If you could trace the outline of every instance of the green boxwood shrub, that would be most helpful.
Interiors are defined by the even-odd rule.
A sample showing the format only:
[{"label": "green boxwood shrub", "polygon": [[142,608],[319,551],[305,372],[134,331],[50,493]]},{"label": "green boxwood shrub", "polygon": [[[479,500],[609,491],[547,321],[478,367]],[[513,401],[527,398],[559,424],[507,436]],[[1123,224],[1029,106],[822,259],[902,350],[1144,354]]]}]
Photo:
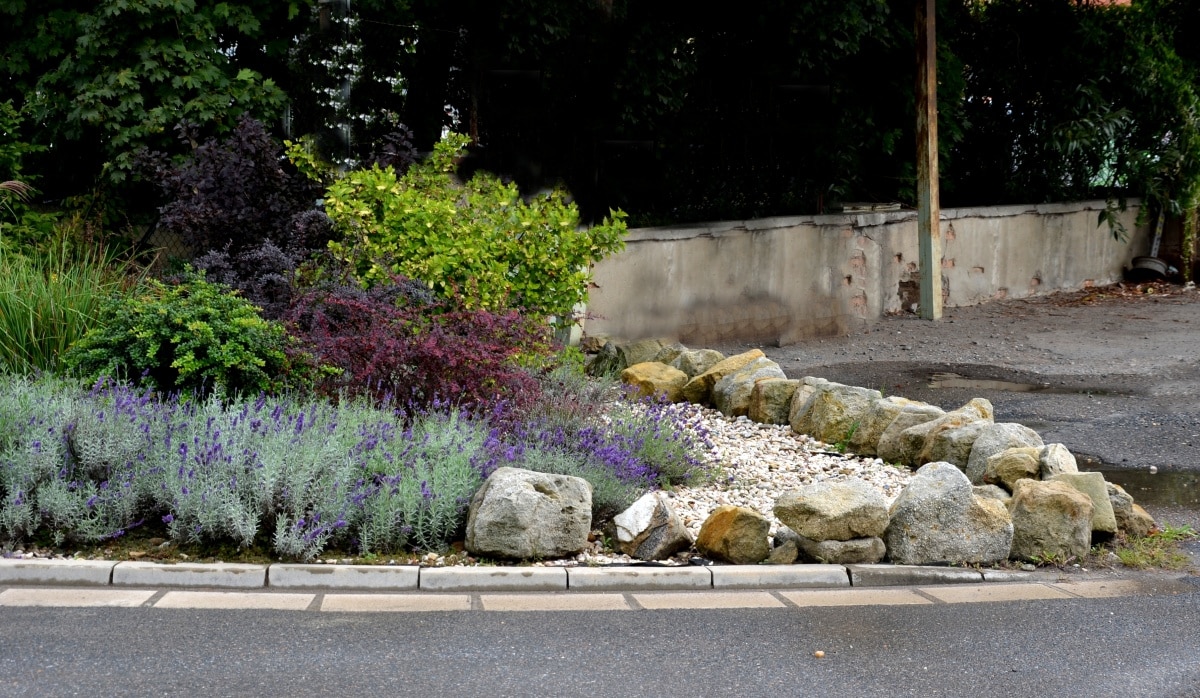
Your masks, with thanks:
[{"label": "green boxwood shrub", "polygon": [[202,275],[189,271],[180,283],[168,284],[148,278],[133,294],[109,296],[99,312],[98,326],[89,331],[65,356],[67,367],[92,382],[104,377],[128,379],[164,391],[178,390],[203,392],[214,389],[244,393],[271,392],[284,387],[289,375],[285,330],[281,324],[262,319],[256,307],[223,286],[207,282]]}]

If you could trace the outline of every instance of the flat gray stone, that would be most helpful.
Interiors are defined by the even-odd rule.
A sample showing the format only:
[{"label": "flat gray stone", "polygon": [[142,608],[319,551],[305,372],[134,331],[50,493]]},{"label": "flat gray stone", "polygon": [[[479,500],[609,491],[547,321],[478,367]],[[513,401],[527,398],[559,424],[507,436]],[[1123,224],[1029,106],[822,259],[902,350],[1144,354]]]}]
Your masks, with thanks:
[{"label": "flat gray stone", "polygon": [[63,560],[31,559],[0,559],[0,584],[59,584],[108,586],[111,581],[113,568],[116,563],[112,561],[67,559]]},{"label": "flat gray stone", "polygon": [[562,591],[567,589],[567,574],[565,568],[555,567],[443,567],[439,568],[421,568],[419,575],[419,588],[424,591]]},{"label": "flat gray stone", "polygon": [[268,586],[273,588],[312,589],[319,588],[334,589],[418,590],[419,567],[414,565],[397,566],[365,565],[271,564],[268,570]]},{"label": "flat gray stone", "polygon": [[1036,581],[1035,575],[1029,572],[1016,571],[1010,570],[992,570],[986,569],[981,571],[985,582],[996,582],[1000,583],[1017,582],[1032,582]]},{"label": "flat gray stone", "polygon": [[983,579],[982,574],[974,569],[931,566],[879,564],[875,565],[846,565],[853,586],[897,586],[962,583],[980,583]]},{"label": "flat gray stone", "polygon": [[570,589],[596,591],[711,589],[713,576],[709,567],[694,566],[679,567],[630,566],[626,567],[595,568],[583,567],[566,568]]},{"label": "flat gray stone", "polygon": [[267,565],[232,563],[188,563],[166,564],[133,561],[117,563],[113,568],[112,581],[113,586],[167,586],[233,588],[260,588],[266,585]]},{"label": "flat gray stone", "polygon": [[850,587],[850,581],[844,566],[840,565],[814,564],[800,565],[723,565],[711,567],[713,589],[792,588],[823,588]]}]

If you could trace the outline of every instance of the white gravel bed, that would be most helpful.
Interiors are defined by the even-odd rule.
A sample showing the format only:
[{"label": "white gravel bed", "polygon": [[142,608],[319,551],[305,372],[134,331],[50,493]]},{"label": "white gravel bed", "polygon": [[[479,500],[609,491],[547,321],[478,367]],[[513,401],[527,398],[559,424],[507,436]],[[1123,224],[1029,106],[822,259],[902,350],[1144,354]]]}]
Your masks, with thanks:
[{"label": "white gravel bed", "polygon": [[793,432],[788,425],[757,424],[745,417],[729,418],[714,410],[688,404],[683,408],[694,411],[707,431],[712,447],[708,462],[721,472],[714,482],[696,487],[678,487],[669,492],[672,504],[695,537],[704,521],[720,505],[734,505],[754,509],[772,521],[771,532],[772,537],[780,524],[773,515],[774,500],[786,491],[817,483],[856,479],[863,480],[877,489],[890,505],[913,476],[910,470],[888,465],[878,458],[863,458],[837,453],[835,447]]}]

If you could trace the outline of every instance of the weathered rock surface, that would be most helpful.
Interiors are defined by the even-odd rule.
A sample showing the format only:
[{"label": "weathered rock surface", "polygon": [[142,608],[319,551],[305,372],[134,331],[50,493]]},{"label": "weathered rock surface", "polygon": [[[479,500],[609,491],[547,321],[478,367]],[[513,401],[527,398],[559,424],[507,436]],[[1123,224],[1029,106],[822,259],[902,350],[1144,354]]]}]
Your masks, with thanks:
[{"label": "weathered rock surface", "polygon": [[799,556],[799,551],[796,541],[792,540],[788,540],[773,548],[765,562],[766,564],[783,565],[795,563]]},{"label": "weathered rock surface", "polygon": [[792,413],[790,423],[794,431],[808,435],[827,443],[837,443],[849,440],[867,417],[873,402],[883,397],[877,390],[826,382],[816,389],[801,409]]},{"label": "weathered rock surface", "polygon": [[810,425],[807,421],[812,402],[816,395],[827,387],[834,384],[825,379],[809,376],[802,378],[793,397],[792,403],[789,412],[789,422],[794,432],[806,434]]},{"label": "weathered rock surface", "polygon": [[656,356],[663,348],[665,344],[661,339],[644,339],[631,342],[619,343],[617,349],[623,369],[639,363],[654,361]]},{"label": "weathered rock surface", "polygon": [[[931,452],[946,450],[951,447],[943,435],[975,422],[993,422],[993,412],[991,403],[985,399],[975,398],[962,407],[947,413],[931,421],[926,421],[905,429],[900,433],[895,460],[888,461],[914,466],[919,466],[926,462],[937,462],[925,460]],[[977,431],[969,430],[961,435],[973,445],[973,439]],[[965,459],[960,463],[954,463],[962,469],[967,464]],[[954,442],[962,444],[962,438]]]},{"label": "weathered rock surface", "polygon": [[1156,522],[1144,509],[1135,503],[1132,497],[1120,486],[1106,481],[1106,487],[1119,530],[1127,536],[1135,538],[1147,536],[1157,528]]},{"label": "weathered rock surface", "polygon": [[1016,483],[1010,509],[1014,531],[1011,555],[1016,559],[1036,560],[1047,557],[1081,558],[1090,550],[1093,509],[1090,497],[1063,482],[1023,479]]},{"label": "weathered rock surface", "polygon": [[872,564],[880,562],[887,553],[883,539],[877,537],[858,538],[842,541],[829,540],[825,541],[815,541],[798,535],[800,554],[799,559],[810,562],[829,564]]},{"label": "weathered rock surface", "polygon": [[777,498],[774,507],[775,516],[796,534],[811,541],[845,541],[853,539],[882,536],[889,523],[887,502],[877,490],[860,479],[835,482],[819,483],[785,493]]},{"label": "weathered rock surface", "polygon": [[614,517],[618,549],[632,557],[644,560],[659,560],[668,558],[692,545],[693,540],[685,525],[661,492],[651,492],[644,495],[626,510]]},{"label": "weathered rock surface", "polygon": [[753,509],[727,505],[716,508],[702,525],[695,546],[701,554],[712,559],[737,564],[755,564],[767,558],[770,552],[768,537],[770,526],[769,520]]},{"label": "weathered rock surface", "polygon": [[918,456],[918,463],[933,462],[949,462],[965,470],[975,442],[981,433],[993,425],[989,421],[977,420],[958,426],[932,430]]},{"label": "weathered rock surface", "polygon": [[669,364],[689,375],[689,379],[705,372],[727,357],[715,350],[706,349],[688,350],[683,352]]},{"label": "weathered rock surface", "polygon": [[1074,473],[1078,472],[1076,459],[1062,443],[1053,443],[1043,447],[1039,455],[1041,467],[1041,479],[1046,480],[1060,473]]},{"label": "weathered rock surface", "polygon": [[1024,447],[1012,447],[990,457],[987,461],[983,475],[983,481],[988,484],[997,485],[1011,492],[1017,481],[1024,478],[1033,479],[1039,479],[1041,468],[1039,457],[1042,450],[1034,445]]},{"label": "weathered rock surface", "polygon": [[1044,445],[1042,438],[1037,432],[1021,424],[1004,422],[992,424],[980,432],[973,444],[965,470],[969,480],[976,485],[984,483],[984,474],[989,458],[1010,448],[1019,447],[1040,447]]},{"label": "weathered rock surface", "polygon": [[715,408],[727,416],[743,416],[748,414],[751,392],[757,382],[772,379],[786,379],[785,374],[778,364],[768,358],[762,357],[753,360],[742,367],[726,375],[714,384],[712,390],[712,398]]},{"label": "weathered rock surface", "polygon": [[684,352],[688,351],[688,348],[683,344],[676,342],[663,347],[649,360],[669,365],[679,357]]},{"label": "weathered rock surface", "polygon": [[989,499],[994,499],[1007,506],[1011,498],[1011,494],[1002,488],[995,485],[974,485],[973,490],[974,494],[979,497]]},{"label": "weathered rock surface", "polygon": [[525,559],[560,557],[577,553],[587,546],[591,523],[592,498],[590,485],[585,479],[563,475],[553,475],[502,466],[492,473],[472,499],[468,515],[465,548],[473,554],[504,558]]},{"label": "weathered rock surface", "polygon": [[1057,482],[1063,482],[1088,496],[1091,500],[1094,508],[1091,524],[1091,530],[1093,534],[1115,534],[1118,530],[1115,514],[1108,493],[1107,483],[1101,473],[1094,472],[1084,473],[1060,473],[1051,477],[1048,481]]},{"label": "weathered rock surface", "polygon": [[747,416],[753,421],[758,423],[783,425],[788,423],[790,406],[795,392],[800,383],[800,380],[786,379],[769,379],[756,382],[751,391]]},{"label": "weathered rock surface", "polygon": [[983,563],[1006,559],[1009,555],[1013,537],[1013,526],[1007,511],[1001,503],[993,499],[975,496],[972,486],[962,471],[951,463],[935,462],[922,466],[891,507],[891,520],[883,537],[891,561],[898,564],[965,563]]},{"label": "weathered rock surface", "polygon": [[[866,456],[876,456],[878,444],[884,432],[906,409],[918,413],[939,416],[944,413],[940,409],[921,402],[897,396],[887,396],[874,400],[860,422],[848,444],[849,451],[855,454]],[[916,423],[907,425],[912,426]]]},{"label": "weathered rock surface", "polygon": [[711,404],[713,386],[722,378],[744,367],[759,358],[764,358],[764,353],[756,348],[747,352],[727,358],[717,363],[704,372],[695,376],[684,386],[683,393],[685,399],[690,402],[700,404]]},{"label": "weathered rock surface", "polygon": [[636,387],[638,395],[644,397],[664,395],[669,402],[680,402],[683,398],[682,389],[689,379],[685,373],[660,362],[643,362],[631,366],[621,371],[620,378],[623,383]]},{"label": "weathered rock surface", "polygon": [[935,421],[946,414],[942,409],[922,403],[916,403],[909,405],[904,405],[900,412],[883,431],[876,444],[876,455],[886,462],[906,465],[904,434],[909,428]]}]

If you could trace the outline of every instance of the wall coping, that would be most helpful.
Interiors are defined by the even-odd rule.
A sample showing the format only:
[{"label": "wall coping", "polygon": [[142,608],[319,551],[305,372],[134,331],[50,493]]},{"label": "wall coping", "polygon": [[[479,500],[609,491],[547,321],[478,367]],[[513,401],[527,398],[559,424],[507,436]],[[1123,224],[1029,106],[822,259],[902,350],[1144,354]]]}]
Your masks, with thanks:
[{"label": "wall coping", "polygon": [[[913,209],[899,211],[771,217],[758,219],[693,223],[679,225],[629,229],[626,238],[626,243],[679,240],[708,237],[712,238],[804,226],[830,226],[864,228],[892,224],[916,219],[917,211]],[[1076,202],[973,207],[941,209],[941,220],[954,220],[966,218],[1002,218],[1026,215],[1068,214],[1089,211],[1102,211],[1108,206],[1105,200],[1089,200]],[[1140,205],[1140,199],[1127,199],[1127,206],[1132,207]]]}]

